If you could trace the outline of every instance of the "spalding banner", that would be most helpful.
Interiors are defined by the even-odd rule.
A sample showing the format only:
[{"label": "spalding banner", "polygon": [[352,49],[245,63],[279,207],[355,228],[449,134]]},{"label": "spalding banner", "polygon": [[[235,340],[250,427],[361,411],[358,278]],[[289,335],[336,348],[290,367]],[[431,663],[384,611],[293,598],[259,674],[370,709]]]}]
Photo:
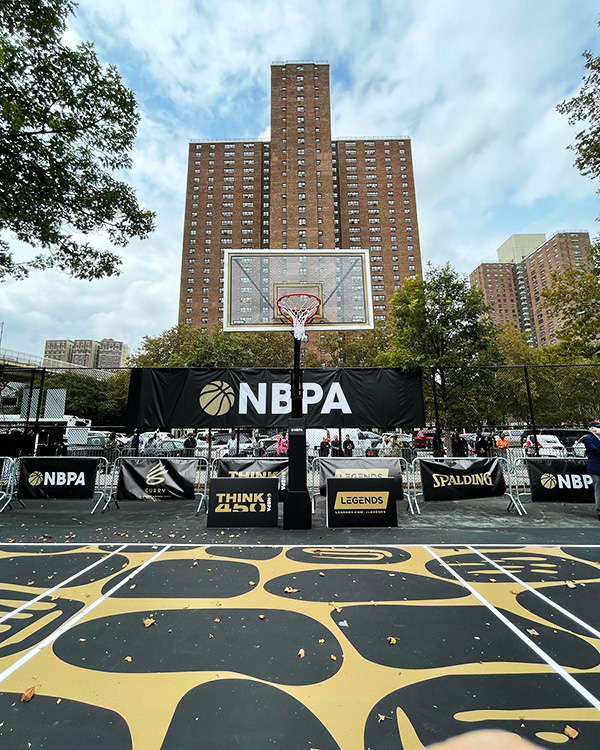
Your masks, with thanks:
[{"label": "spalding banner", "polygon": [[504,477],[498,458],[464,458],[462,459],[446,459],[438,461],[425,459],[419,459],[422,487],[424,500],[456,500],[498,496],[504,496],[506,489]]},{"label": "spalding banner", "polygon": [[88,499],[93,499],[95,487],[98,460],[93,458],[24,458],[20,459],[20,472],[18,490],[18,497],[22,499],[33,498]]},{"label": "spalding banner", "polygon": [[594,494],[591,476],[587,472],[587,459],[525,459],[530,481],[532,502],[559,502],[594,503]]},{"label": "spalding banner", "polygon": [[[127,427],[168,429],[172,427],[213,428],[257,427],[262,428],[286,426],[291,414],[290,369],[256,369],[134,368],[131,373],[127,412]],[[362,427],[373,425],[384,427],[419,426],[425,423],[421,372],[379,368],[350,368],[346,369],[308,369],[303,371],[303,407],[307,427]]]},{"label": "spalding banner", "polygon": [[122,458],[117,488],[117,500],[155,500],[195,499],[194,484],[198,461],[194,459],[138,458]]},{"label": "spalding banner", "polygon": [[382,478],[392,478],[394,482],[395,494],[394,500],[401,500],[403,496],[402,471],[400,461],[396,458],[389,457],[383,458],[367,458],[354,457],[350,458],[320,458],[319,463],[320,467],[319,482],[321,495],[326,495],[326,483],[328,479],[333,478],[365,479]]}]

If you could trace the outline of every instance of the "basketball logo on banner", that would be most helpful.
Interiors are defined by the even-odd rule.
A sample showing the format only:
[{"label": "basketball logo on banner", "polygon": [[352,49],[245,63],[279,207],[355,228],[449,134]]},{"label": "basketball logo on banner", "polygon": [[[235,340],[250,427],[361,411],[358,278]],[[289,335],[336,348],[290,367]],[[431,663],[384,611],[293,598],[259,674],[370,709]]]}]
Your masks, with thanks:
[{"label": "basketball logo on banner", "polygon": [[553,474],[546,473],[541,476],[540,481],[543,487],[547,489],[554,489],[557,484],[557,478]]},{"label": "basketball logo on banner", "polygon": [[211,416],[221,416],[227,413],[231,408],[235,401],[235,392],[231,385],[224,381],[214,381],[204,386],[201,392],[199,400],[200,405],[205,412]]},{"label": "basketball logo on banner", "polygon": [[43,477],[42,473],[38,471],[33,471],[30,475],[28,480],[30,485],[35,487],[41,485],[43,481]]}]

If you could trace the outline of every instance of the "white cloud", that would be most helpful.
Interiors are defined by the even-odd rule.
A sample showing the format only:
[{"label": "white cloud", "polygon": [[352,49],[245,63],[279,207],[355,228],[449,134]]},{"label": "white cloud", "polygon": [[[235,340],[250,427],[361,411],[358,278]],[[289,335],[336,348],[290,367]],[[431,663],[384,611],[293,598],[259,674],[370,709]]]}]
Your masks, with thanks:
[{"label": "white cloud", "polygon": [[78,15],[67,35],[69,40],[94,39],[102,60],[114,62],[137,96],[143,116],[134,152],[134,168],[126,176],[144,205],[157,211],[157,230],[146,242],[132,242],[125,251],[122,276],[91,283],[73,281],[55,273],[34,273],[28,281],[0,285],[0,317],[6,321],[5,346],[41,353],[45,337],[116,337],[136,346],[143,334],[155,334],[176,324],[188,141],[195,138],[269,138],[269,68],[271,61],[301,59],[331,62],[332,126],[334,136],[407,135],[412,138],[421,243],[425,260],[448,262],[468,273],[480,259],[492,260],[495,248],[511,233],[575,227],[594,231],[593,220],[598,212],[592,183],[580,177],[572,166],[573,154],[565,149],[575,134],[554,106],[576,90],[582,71],[580,52],[593,43],[598,7],[589,0],[566,4],[561,0],[508,0],[502,4],[468,0],[380,0],[370,3],[310,0],[301,4],[276,0],[224,0],[220,4],[189,0],[81,0]]}]

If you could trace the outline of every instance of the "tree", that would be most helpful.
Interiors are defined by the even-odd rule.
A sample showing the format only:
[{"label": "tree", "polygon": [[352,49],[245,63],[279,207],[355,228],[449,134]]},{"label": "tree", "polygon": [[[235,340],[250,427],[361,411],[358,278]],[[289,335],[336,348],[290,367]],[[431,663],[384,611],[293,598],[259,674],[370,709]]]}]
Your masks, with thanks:
[{"label": "tree", "polygon": [[377,359],[382,366],[413,367],[426,367],[424,384],[429,417],[433,419],[433,391],[434,383],[442,422],[447,426],[462,426],[476,415],[479,421],[484,421],[494,401],[490,387],[494,373],[490,370],[469,368],[469,366],[496,364],[499,358],[493,323],[481,289],[477,286],[471,287],[467,279],[448,265],[440,268],[428,264],[424,279],[407,279],[403,288],[395,293],[391,303],[388,347]]},{"label": "tree", "polygon": [[321,348],[329,358],[327,364],[333,367],[373,367],[378,366],[377,361],[380,353],[386,349],[387,345],[388,332],[385,326],[378,325],[372,330],[347,332],[341,331],[326,332],[321,343]]},{"label": "tree", "polygon": [[582,175],[589,176],[593,179],[600,177],[600,56],[594,57],[590,51],[585,51],[582,56],[586,61],[584,68],[589,72],[584,77],[579,93],[571,99],[563,102],[556,107],[559,113],[568,115],[569,124],[584,122],[587,126],[576,135],[575,144],[571,147],[576,153],[575,165]]},{"label": "tree", "polygon": [[114,252],[96,248],[79,236],[103,232],[114,246],[124,247],[132,237],[146,238],[153,229],[154,213],[140,208],[132,188],[115,178],[114,173],[132,167],[130,153],[140,118],[133,93],[124,86],[115,67],[101,65],[90,42],[71,48],[63,42],[67,18],[77,8],[74,0],[0,0],[0,228],[18,240],[36,249],[36,256],[21,262],[15,258],[8,241],[0,239],[0,278],[24,278],[31,269],[57,268],[79,279],[91,279],[118,274],[121,260]]},{"label": "tree", "polygon": [[178,367],[187,366],[201,338],[204,334],[204,330],[188,325],[180,324],[155,336],[144,336],[140,348],[129,360],[130,365],[136,367]]}]

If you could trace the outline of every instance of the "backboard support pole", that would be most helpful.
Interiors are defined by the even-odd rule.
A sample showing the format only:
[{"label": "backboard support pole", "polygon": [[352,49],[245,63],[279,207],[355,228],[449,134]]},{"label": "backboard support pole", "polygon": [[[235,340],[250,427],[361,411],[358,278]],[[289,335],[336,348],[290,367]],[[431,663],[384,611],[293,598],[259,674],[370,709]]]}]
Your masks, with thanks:
[{"label": "backboard support pole", "polygon": [[283,509],[283,521],[284,529],[312,529],[312,507],[307,485],[306,423],[303,417],[302,403],[303,397],[302,372],[300,366],[301,340],[294,337],[294,366],[292,371],[291,392],[291,399],[292,405],[291,418],[288,423],[288,437],[289,441],[288,450],[288,490]]}]

